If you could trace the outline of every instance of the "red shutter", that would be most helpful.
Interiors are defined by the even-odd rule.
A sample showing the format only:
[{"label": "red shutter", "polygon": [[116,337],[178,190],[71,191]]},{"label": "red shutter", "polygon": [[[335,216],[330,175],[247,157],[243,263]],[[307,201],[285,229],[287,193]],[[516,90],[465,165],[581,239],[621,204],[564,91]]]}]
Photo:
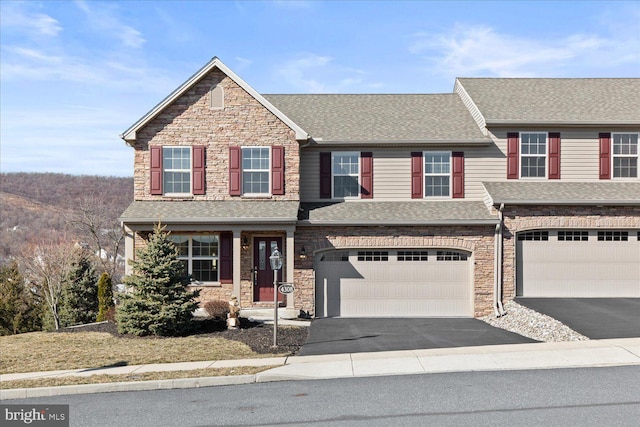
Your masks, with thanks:
[{"label": "red shutter", "polygon": [[320,198],[331,198],[331,152],[320,152]]},{"label": "red shutter", "polygon": [[205,170],[205,146],[193,146],[193,165],[192,169],[193,177],[193,191],[192,189],[194,195],[205,195],[205,180],[206,175]]},{"label": "red shutter", "polygon": [[423,199],[423,184],[424,180],[423,171],[423,163],[422,152],[411,152],[411,195],[412,199]]},{"label": "red shutter", "polygon": [[361,152],[361,198],[366,199],[373,199],[373,160],[371,152]]},{"label": "red shutter", "polygon": [[519,133],[507,133],[507,179],[518,179],[519,175]]},{"label": "red shutter", "polygon": [[221,283],[233,283],[233,233],[229,232],[222,232],[220,235],[220,264],[219,279]]},{"label": "red shutter", "polygon": [[241,148],[236,146],[230,146],[229,149],[229,194],[232,196],[241,196]]},{"label": "red shutter", "polygon": [[162,195],[163,186],[162,185],[162,146],[150,146],[150,195]]},{"label": "red shutter", "polygon": [[599,179],[611,179],[611,133],[599,133]]},{"label": "red shutter", "polygon": [[548,156],[549,163],[548,176],[549,179],[560,179],[560,133],[549,133]]},{"label": "red shutter", "polygon": [[452,188],[452,198],[464,198],[464,152],[452,152],[452,179],[453,183]]},{"label": "red shutter", "polygon": [[272,195],[285,195],[284,186],[284,146],[272,146]]}]

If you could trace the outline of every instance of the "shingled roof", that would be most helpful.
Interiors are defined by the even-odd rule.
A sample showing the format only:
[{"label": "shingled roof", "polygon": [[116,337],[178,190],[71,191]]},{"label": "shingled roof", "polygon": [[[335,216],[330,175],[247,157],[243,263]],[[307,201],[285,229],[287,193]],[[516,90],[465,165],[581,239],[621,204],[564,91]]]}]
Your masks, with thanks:
[{"label": "shingled roof", "polygon": [[339,94],[297,95],[263,95],[274,106],[307,132],[317,142],[358,142],[400,143],[407,142],[478,143],[482,144],[490,142],[482,133],[457,94],[357,94],[343,95]]},{"label": "shingled roof", "polygon": [[587,205],[640,205],[640,182],[484,182],[483,184],[492,204],[527,204],[560,205],[564,204]]},{"label": "shingled roof", "polygon": [[462,86],[483,116],[487,125],[528,123],[535,124],[614,124],[629,125],[640,124],[640,79],[628,78],[458,78],[456,84]]}]

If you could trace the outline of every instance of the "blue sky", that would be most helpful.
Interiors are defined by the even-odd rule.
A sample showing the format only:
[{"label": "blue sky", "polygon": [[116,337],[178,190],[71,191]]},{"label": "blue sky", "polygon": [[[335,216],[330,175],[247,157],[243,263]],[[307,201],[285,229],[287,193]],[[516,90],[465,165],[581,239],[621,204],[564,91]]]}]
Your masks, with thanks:
[{"label": "blue sky", "polygon": [[133,152],[118,136],[215,55],[260,93],[451,93],[455,77],[640,77],[640,3],[635,1],[426,2],[218,1],[25,1],[1,0],[0,5],[0,171],[5,172],[57,172],[73,174],[131,176],[133,168]]}]

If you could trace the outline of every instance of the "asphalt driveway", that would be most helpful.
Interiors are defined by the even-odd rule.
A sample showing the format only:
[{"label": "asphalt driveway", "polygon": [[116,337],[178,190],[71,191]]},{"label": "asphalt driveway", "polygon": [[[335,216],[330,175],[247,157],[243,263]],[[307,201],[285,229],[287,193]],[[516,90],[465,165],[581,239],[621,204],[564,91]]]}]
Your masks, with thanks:
[{"label": "asphalt driveway", "polygon": [[297,355],[311,355],[387,351],[458,347],[505,344],[530,343],[537,341],[492,326],[480,320],[468,318],[328,318],[314,320],[310,327],[309,338]]},{"label": "asphalt driveway", "polygon": [[627,338],[640,337],[640,298],[517,298],[516,302],[524,306],[554,318],[560,321],[577,332],[591,339]]}]

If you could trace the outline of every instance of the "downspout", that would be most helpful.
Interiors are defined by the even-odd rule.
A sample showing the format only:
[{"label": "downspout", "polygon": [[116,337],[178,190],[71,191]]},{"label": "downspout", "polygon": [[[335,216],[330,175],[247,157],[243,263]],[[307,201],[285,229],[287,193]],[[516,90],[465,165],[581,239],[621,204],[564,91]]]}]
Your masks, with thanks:
[{"label": "downspout", "polygon": [[495,227],[494,240],[494,282],[493,303],[494,313],[497,318],[501,316],[498,296],[499,292],[498,290],[500,281],[499,280],[500,262],[498,254],[499,252],[499,237],[501,225],[499,222]]},{"label": "downspout", "polygon": [[498,211],[499,222],[498,227],[499,227],[498,234],[498,259],[497,263],[498,265],[497,288],[497,305],[499,312],[501,316],[507,313],[506,312],[503,307],[502,301],[503,263],[503,215],[504,203],[502,203]]}]

